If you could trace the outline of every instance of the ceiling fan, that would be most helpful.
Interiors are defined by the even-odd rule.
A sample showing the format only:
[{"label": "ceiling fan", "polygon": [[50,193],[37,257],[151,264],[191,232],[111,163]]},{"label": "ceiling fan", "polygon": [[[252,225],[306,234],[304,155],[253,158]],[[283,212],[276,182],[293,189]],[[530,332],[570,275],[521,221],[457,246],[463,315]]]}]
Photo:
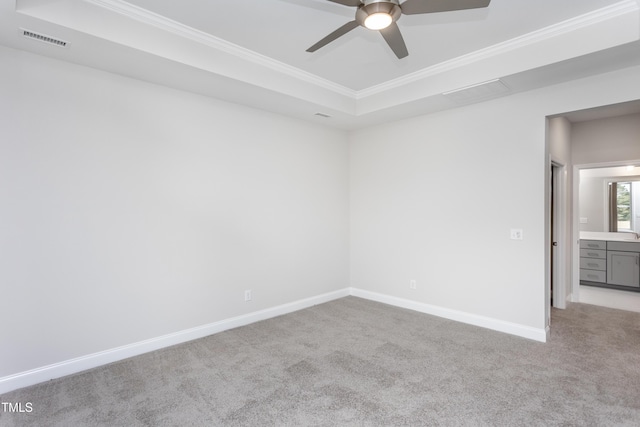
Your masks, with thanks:
[{"label": "ceiling fan", "polygon": [[400,4],[399,0],[327,0],[343,5],[357,8],[354,20],[345,24],[325,37],[309,48],[306,52],[314,52],[359,26],[379,31],[389,46],[400,60],[409,55],[402,35],[396,23],[402,14],[409,15],[452,11],[487,7],[491,0],[407,0]]}]

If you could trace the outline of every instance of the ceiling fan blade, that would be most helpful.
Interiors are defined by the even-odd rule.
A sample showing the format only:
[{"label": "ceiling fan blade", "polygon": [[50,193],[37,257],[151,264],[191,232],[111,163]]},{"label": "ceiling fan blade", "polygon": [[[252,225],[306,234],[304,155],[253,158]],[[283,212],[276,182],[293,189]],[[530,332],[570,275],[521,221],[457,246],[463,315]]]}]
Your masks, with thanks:
[{"label": "ceiling fan blade", "polygon": [[329,0],[329,1],[347,6],[355,7],[360,5],[362,1],[358,0]]},{"label": "ceiling fan blade", "polygon": [[407,15],[431,13],[451,11],[468,9],[483,8],[488,6],[491,0],[407,0],[400,5],[402,13]]},{"label": "ceiling fan blade", "polygon": [[384,38],[387,43],[394,52],[399,60],[409,55],[403,38],[398,26],[394,21],[391,25],[384,29],[380,30],[380,32]]},{"label": "ceiling fan blade", "polygon": [[342,26],[328,35],[306,50],[308,52],[314,52],[324,46],[335,40],[340,37],[359,26],[359,24],[354,20]]}]

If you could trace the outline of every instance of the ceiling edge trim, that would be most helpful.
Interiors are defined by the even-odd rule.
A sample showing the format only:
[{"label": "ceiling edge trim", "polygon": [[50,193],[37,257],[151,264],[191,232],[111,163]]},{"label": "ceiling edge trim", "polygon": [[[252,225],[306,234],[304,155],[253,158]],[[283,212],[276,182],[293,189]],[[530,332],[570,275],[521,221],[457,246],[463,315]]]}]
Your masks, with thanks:
[{"label": "ceiling edge trim", "polygon": [[361,90],[356,93],[357,100],[382,93],[449,71],[514,50],[564,34],[606,21],[613,18],[640,10],[637,0],[623,0],[614,4],[561,22],[491,46],[438,64],[390,81]]},{"label": "ceiling edge trim", "polygon": [[121,0],[82,0],[126,17],[194,41],[235,56],[245,60],[268,68],[286,75],[354,99],[357,97],[357,91],[322,78],[316,75],[286,64],[237,45],[165,17]]}]

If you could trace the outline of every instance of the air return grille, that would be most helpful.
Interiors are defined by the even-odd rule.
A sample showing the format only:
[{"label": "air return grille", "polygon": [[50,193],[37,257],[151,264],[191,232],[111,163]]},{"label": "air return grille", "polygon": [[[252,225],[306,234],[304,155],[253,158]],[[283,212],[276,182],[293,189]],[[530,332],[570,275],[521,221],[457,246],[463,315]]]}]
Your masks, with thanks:
[{"label": "air return grille", "polygon": [[463,104],[477,102],[501,96],[511,91],[500,79],[495,79],[493,80],[442,93],[444,96],[459,104]]},{"label": "air return grille", "polygon": [[43,42],[61,47],[66,47],[68,43],[62,40],[56,39],[52,37],[34,32],[29,30],[21,29],[23,36],[36,40]]}]

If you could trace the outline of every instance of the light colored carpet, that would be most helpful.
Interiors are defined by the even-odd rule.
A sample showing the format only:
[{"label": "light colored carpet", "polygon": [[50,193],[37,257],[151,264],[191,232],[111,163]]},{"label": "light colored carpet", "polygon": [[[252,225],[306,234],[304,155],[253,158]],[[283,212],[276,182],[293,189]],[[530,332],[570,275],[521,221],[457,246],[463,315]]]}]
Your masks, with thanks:
[{"label": "light colored carpet", "polygon": [[33,402],[33,412],[26,414],[0,413],[0,426],[17,426],[346,426],[531,426],[640,426],[640,314],[574,303],[566,310],[552,310],[552,339],[544,344],[353,297],[348,297],[308,309],[2,395],[1,402]]}]

